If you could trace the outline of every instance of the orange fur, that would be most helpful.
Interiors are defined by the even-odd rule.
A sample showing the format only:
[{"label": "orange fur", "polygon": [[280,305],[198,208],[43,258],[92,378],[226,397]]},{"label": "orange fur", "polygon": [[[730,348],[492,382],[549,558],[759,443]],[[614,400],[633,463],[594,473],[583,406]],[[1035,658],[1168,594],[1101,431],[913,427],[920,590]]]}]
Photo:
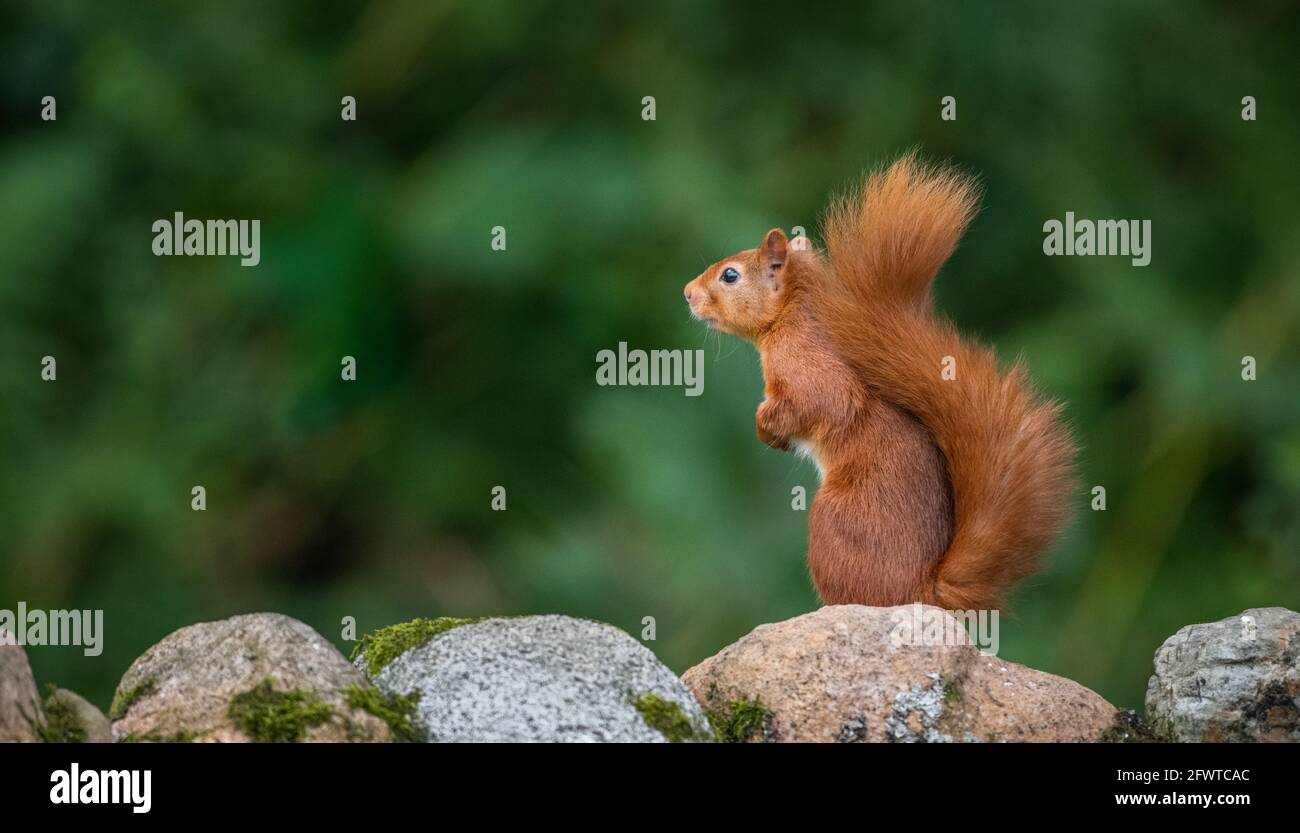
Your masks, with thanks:
[{"label": "orange fur", "polygon": [[[809,565],[815,585],[824,602],[888,605],[919,601],[951,609],[994,609],[1010,585],[1036,570],[1039,558],[1065,522],[1074,446],[1059,420],[1059,405],[1038,400],[1019,365],[1002,374],[991,351],[967,341],[931,311],[930,286],[975,212],[978,192],[970,180],[954,171],[926,166],[910,155],[867,177],[860,191],[831,205],[823,225],[830,261],[810,250],[795,251],[778,229],[769,232],[762,245],[714,264],[685,287],[694,315],[756,344],[763,360],[765,398],[755,417],[759,439],[777,448],[806,447],[817,460],[824,478],[809,517]],[[955,359],[956,380],[941,378],[942,360]],[[729,268],[737,274],[734,282],[721,279]]]}]

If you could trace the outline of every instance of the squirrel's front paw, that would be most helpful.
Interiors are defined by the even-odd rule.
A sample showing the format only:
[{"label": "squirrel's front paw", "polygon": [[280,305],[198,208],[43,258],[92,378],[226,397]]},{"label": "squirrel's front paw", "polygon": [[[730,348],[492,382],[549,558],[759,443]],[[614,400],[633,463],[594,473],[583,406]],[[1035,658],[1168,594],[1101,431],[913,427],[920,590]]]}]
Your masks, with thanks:
[{"label": "squirrel's front paw", "polygon": [[759,441],[770,447],[785,451],[790,450],[790,443],[788,439],[772,430],[771,400],[766,400],[760,404],[756,414],[756,434]]}]

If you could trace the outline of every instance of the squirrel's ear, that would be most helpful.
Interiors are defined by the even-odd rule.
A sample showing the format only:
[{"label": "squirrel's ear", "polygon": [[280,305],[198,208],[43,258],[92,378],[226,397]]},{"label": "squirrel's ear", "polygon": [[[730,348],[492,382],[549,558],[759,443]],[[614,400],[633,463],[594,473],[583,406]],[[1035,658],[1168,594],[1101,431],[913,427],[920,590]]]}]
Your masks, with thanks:
[{"label": "squirrel's ear", "polygon": [[788,253],[788,241],[783,231],[779,228],[773,228],[766,235],[760,248],[760,261],[762,265],[765,277],[774,289],[778,288],[777,277],[780,273],[786,261]]},{"label": "squirrel's ear", "polygon": [[786,259],[788,242],[785,233],[779,228],[773,228],[766,234],[760,250],[764,265],[779,268],[783,265]]}]

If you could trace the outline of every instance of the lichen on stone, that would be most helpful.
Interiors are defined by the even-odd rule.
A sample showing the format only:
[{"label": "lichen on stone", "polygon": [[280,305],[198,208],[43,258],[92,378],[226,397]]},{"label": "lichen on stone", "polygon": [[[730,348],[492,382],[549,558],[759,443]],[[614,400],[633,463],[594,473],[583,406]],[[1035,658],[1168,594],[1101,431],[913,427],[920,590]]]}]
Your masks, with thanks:
[{"label": "lichen on stone", "polygon": [[388,725],[396,740],[401,742],[422,743],[427,741],[427,734],[423,728],[413,720],[420,697],[420,693],[416,692],[406,695],[386,695],[373,685],[362,686],[354,685],[345,690],[345,699],[350,707],[365,711],[384,721]]},{"label": "lichen on stone", "polygon": [[298,690],[283,692],[275,690],[270,679],[266,679],[255,687],[232,698],[226,713],[234,724],[258,743],[296,743],[302,740],[308,728],[322,724],[333,716],[333,709],[311,693]]},{"label": "lichen on stone", "polygon": [[116,693],[110,706],[108,718],[115,721],[123,717],[134,703],[143,697],[153,693],[156,689],[156,681],[149,679],[129,689],[120,690]]},{"label": "lichen on stone", "polygon": [[741,698],[731,702],[720,709],[707,711],[708,718],[713,729],[715,740],[720,743],[748,743],[757,735],[763,741],[772,739],[775,735],[772,712],[758,701]]},{"label": "lichen on stone", "polygon": [[459,626],[481,622],[483,618],[438,617],[434,619],[420,618],[382,628],[364,635],[353,648],[349,659],[354,660],[363,656],[367,675],[372,677],[394,660],[406,652],[425,644],[434,637]]},{"label": "lichen on stone", "polygon": [[907,691],[901,691],[896,694],[891,705],[891,713],[885,720],[888,741],[897,742],[949,743],[954,740],[944,729],[945,705],[949,704],[949,686],[938,673],[929,673],[931,683],[927,685],[914,685]]},{"label": "lichen on stone", "polygon": [[629,701],[640,714],[648,726],[659,732],[671,743],[676,743],[704,739],[679,705],[651,691],[647,691],[638,696],[629,695]]},{"label": "lichen on stone", "polygon": [[844,721],[836,737],[836,743],[854,743],[861,742],[866,738],[867,730],[865,715],[855,715]]},{"label": "lichen on stone", "polygon": [[1258,686],[1254,697],[1240,707],[1241,718],[1232,725],[1242,741],[1269,740],[1283,741],[1300,737],[1300,692],[1294,679],[1285,683],[1279,679],[1272,679]]},{"label": "lichen on stone", "polygon": [[57,688],[50,684],[47,688],[48,696],[43,708],[44,720],[32,720],[32,729],[38,741],[44,743],[84,743],[87,736],[87,731],[76,711],[70,704],[54,696]]}]

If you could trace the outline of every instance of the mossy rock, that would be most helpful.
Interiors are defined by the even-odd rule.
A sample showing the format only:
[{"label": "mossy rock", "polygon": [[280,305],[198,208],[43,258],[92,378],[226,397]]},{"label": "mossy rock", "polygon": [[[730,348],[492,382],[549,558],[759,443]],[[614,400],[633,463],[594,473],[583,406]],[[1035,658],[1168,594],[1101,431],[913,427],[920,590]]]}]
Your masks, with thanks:
[{"label": "mossy rock", "polygon": [[637,696],[629,696],[629,700],[649,726],[657,731],[670,743],[693,742],[706,742],[712,739],[711,735],[701,730],[688,716],[679,704],[667,699],[652,691],[646,691]]},{"label": "mossy rock", "polygon": [[109,720],[117,720],[124,716],[133,704],[142,697],[153,693],[156,689],[156,682],[151,679],[147,679],[126,689],[119,688],[115,694],[108,714]]},{"label": "mossy rock", "polygon": [[47,696],[43,706],[43,719],[33,727],[38,740],[47,743],[106,743],[112,741],[111,726],[107,717],[88,701],[73,692],[50,685],[47,689]]},{"label": "mossy rock", "polygon": [[396,740],[403,742],[426,742],[427,734],[414,719],[420,697],[419,693],[407,695],[386,695],[373,685],[359,686],[351,686],[346,693],[347,703],[354,708],[363,710],[381,719],[388,725]]},{"label": "mossy rock", "polygon": [[1169,743],[1177,741],[1176,733],[1168,721],[1160,718],[1153,719],[1130,709],[1122,710],[1116,712],[1114,724],[1104,732],[1099,740],[1104,743]]},{"label": "mossy rock", "polygon": [[366,677],[349,663],[336,648],[304,623],[278,614],[253,614],[181,628],[154,646],[132,664],[119,685],[112,708],[114,737],[131,742],[389,742],[397,738],[386,716],[364,706],[352,692],[368,688]]},{"label": "mossy rock", "polygon": [[485,621],[481,618],[438,617],[434,618],[420,618],[388,626],[363,635],[348,657],[371,678],[402,654],[425,644],[434,637],[460,626]]},{"label": "mossy rock", "polygon": [[482,619],[421,619],[368,634],[353,654],[357,668],[377,669],[370,679],[389,698],[419,697],[411,720],[433,741],[560,741],[672,742],[710,740],[707,719],[683,683],[640,642],[611,625],[563,616],[532,616]]},{"label": "mossy rock", "polygon": [[227,713],[234,725],[246,732],[256,743],[296,743],[302,741],[308,728],[319,726],[334,716],[333,709],[310,692],[276,690],[269,678],[252,689],[237,695],[231,699]]},{"label": "mossy rock", "polygon": [[770,740],[774,735],[772,712],[760,703],[743,698],[732,701],[722,708],[706,712],[716,741],[720,743],[744,743]]}]

